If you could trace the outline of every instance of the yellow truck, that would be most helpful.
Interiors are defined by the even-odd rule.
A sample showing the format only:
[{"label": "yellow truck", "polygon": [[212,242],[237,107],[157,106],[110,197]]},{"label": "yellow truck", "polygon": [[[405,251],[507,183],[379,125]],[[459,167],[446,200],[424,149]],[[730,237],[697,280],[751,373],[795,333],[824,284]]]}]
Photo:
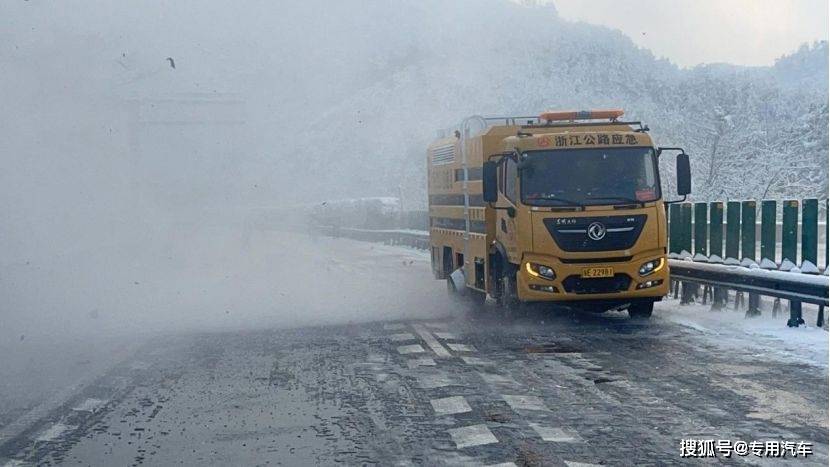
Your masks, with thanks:
[{"label": "yellow truck", "polygon": [[[622,109],[545,112],[538,117],[466,118],[457,129],[433,142],[427,150],[431,260],[435,278],[446,279],[449,292],[472,297],[482,303],[488,296],[506,312],[528,302],[553,302],[594,311],[626,309],[632,318],[649,318],[655,303],[668,293],[669,281],[665,204],[684,200],[691,189],[689,158],[682,148],[656,147],[643,123],[620,121]],[[658,164],[662,152],[676,152],[676,183],[679,200],[664,201]]]}]

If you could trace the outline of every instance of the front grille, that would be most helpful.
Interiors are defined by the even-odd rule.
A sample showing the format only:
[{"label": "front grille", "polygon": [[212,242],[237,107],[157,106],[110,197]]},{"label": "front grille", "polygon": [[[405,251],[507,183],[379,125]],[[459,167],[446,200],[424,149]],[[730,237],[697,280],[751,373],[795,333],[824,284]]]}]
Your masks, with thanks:
[{"label": "front grille", "polygon": [[561,282],[566,292],[570,293],[583,294],[617,293],[628,290],[632,279],[626,274],[618,273],[612,277],[604,278],[583,278],[578,275],[570,275]]},{"label": "front grille", "polygon": [[[607,251],[628,249],[634,245],[641,234],[647,218],[645,214],[618,216],[548,218],[543,220],[546,227],[556,243],[563,251],[574,252]],[[588,235],[589,226],[594,223],[600,223],[606,230],[604,237],[598,240],[591,239]]]}]

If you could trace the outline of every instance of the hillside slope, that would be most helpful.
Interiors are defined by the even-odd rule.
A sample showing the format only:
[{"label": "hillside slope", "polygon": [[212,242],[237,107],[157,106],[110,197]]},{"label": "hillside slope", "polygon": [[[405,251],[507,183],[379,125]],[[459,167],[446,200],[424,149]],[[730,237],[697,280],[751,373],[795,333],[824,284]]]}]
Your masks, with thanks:
[{"label": "hillside slope", "polygon": [[[818,43],[781,58],[774,67],[741,67],[713,65],[684,70],[637,47],[617,30],[561,20],[552,7],[528,7],[499,1],[455,3],[417,2],[398,3],[394,14],[406,18],[407,40],[384,28],[363,31],[388,51],[366,84],[328,107],[318,122],[305,130],[303,140],[329,138],[342,142],[342,157],[329,157],[326,149],[303,147],[305,171],[311,167],[327,186],[361,194],[397,194],[400,188],[413,205],[424,204],[424,149],[437,129],[454,125],[467,115],[531,115],[548,108],[624,107],[628,117],[648,122],[660,145],[684,145],[693,157],[695,200],[821,196],[827,192],[827,72],[827,42]],[[362,170],[346,183],[338,178],[357,164]],[[671,190],[673,176],[663,177]],[[664,163],[666,172],[673,173],[672,164]],[[442,16],[430,14],[440,8]]]}]

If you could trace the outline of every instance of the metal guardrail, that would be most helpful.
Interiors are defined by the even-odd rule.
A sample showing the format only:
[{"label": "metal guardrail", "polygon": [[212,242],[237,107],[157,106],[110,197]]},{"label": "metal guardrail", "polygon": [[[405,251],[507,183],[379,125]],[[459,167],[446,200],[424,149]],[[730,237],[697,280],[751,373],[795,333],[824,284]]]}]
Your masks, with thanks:
[{"label": "metal guardrail", "polygon": [[756,293],[760,295],[823,306],[828,306],[828,277],[820,275],[811,275],[759,269],[751,269],[738,266],[716,265],[689,261],[675,260],[670,259],[669,264],[672,280],[724,287],[733,290],[751,293]]},{"label": "metal guardrail", "polygon": [[828,288],[830,280],[827,275],[816,275],[734,266],[670,259],[669,264],[673,289],[677,296],[677,284],[683,284],[681,303],[692,303],[698,285],[704,285],[704,304],[707,296],[711,296],[713,309],[722,308],[726,303],[728,290],[736,290],[736,302],[742,302],[742,293],[749,293],[747,316],[760,314],[760,295],[777,299],[773,308],[773,315],[777,314],[781,299],[789,300],[790,316],[787,322],[788,327],[797,327],[804,323],[802,312],[802,303],[810,303],[819,306],[816,323],[817,328],[824,326],[824,309],[828,304]]},{"label": "metal guardrail", "polygon": [[[824,315],[824,307],[828,306],[828,288],[830,280],[827,275],[806,274],[762,269],[734,265],[713,264],[688,260],[669,259],[672,283],[684,285],[682,303],[689,303],[691,295],[696,294],[698,285],[704,286],[704,304],[707,294],[711,294],[713,307],[724,306],[728,290],[749,294],[749,310],[757,308],[759,295],[776,298],[776,308],[782,298],[789,301],[790,315],[788,326],[795,327],[804,323],[802,316],[802,302],[820,306],[816,326],[823,327]],[[429,235],[428,231],[408,230],[376,230],[349,228],[339,228],[332,226],[317,226],[315,230],[324,235],[351,238],[357,240],[408,246],[421,249],[429,249]],[[741,294],[736,299],[743,299]]]},{"label": "metal guardrail", "polygon": [[374,242],[395,245],[402,245],[420,249],[429,250],[429,232],[425,231],[407,230],[377,230],[350,228],[345,228],[333,226],[318,226],[316,228],[318,233],[329,236],[350,238],[356,240]]}]

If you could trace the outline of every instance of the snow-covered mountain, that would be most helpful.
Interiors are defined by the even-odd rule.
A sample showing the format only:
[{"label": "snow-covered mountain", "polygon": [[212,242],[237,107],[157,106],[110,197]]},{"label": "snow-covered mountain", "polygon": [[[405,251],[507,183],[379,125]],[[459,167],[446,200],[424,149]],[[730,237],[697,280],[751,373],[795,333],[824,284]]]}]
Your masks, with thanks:
[{"label": "snow-covered mountain", "polygon": [[[425,148],[438,129],[452,126],[468,115],[534,115],[545,109],[624,107],[627,118],[646,121],[660,144],[685,146],[693,157],[694,200],[821,196],[827,193],[827,42],[808,44],[769,67],[741,67],[719,63],[684,70],[638,46],[617,30],[560,19],[553,5],[532,1],[488,0],[255,1],[244,4],[187,0],[164,2],[146,10],[162,12],[149,21],[136,21],[137,14],[115,2],[95,0],[70,8],[31,2],[1,7],[13,21],[0,27],[0,66],[9,71],[0,76],[7,100],[0,126],[7,147],[6,158],[32,172],[50,174],[59,190],[69,180],[85,180],[84,187],[117,186],[120,193],[99,199],[123,198],[124,187],[135,187],[141,199],[160,203],[255,204],[403,194],[405,208],[425,206]],[[221,129],[181,127],[150,133],[135,132],[118,106],[132,99],[160,99],[229,94],[245,102],[245,126]],[[8,181],[12,193],[30,192],[43,182],[17,178]],[[664,181],[671,190],[673,165],[666,159]],[[175,57],[175,70],[164,58]]]},{"label": "snow-covered mountain", "polygon": [[[337,141],[344,157],[334,160],[326,149],[304,147],[304,165],[311,161],[320,186],[357,190],[364,194],[396,194],[400,185],[413,204],[424,203],[424,148],[438,128],[450,126],[469,114],[500,115],[532,115],[543,109],[624,107],[628,117],[646,121],[661,145],[684,145],[693,157],[695,200],[826,196],[827,185],[827,42],[807,45],[769,67],[703,66],[683,70],[639,47],[616,30],[561,20],[552,7],[532,7],[496,1],[443,4],[419,1],[396,3],[395,18],[404,18],[408,33],[404,38],[385,28],[365,30],[386,49],[376,57],[377,67],[360,88],[331,104],[317,123],[302,131],[309,139],[331,138]],[[338,178],[356,165],[361,167],[352,185]],[[667,188],[673,187],[671,159],[664,162]]]}]

